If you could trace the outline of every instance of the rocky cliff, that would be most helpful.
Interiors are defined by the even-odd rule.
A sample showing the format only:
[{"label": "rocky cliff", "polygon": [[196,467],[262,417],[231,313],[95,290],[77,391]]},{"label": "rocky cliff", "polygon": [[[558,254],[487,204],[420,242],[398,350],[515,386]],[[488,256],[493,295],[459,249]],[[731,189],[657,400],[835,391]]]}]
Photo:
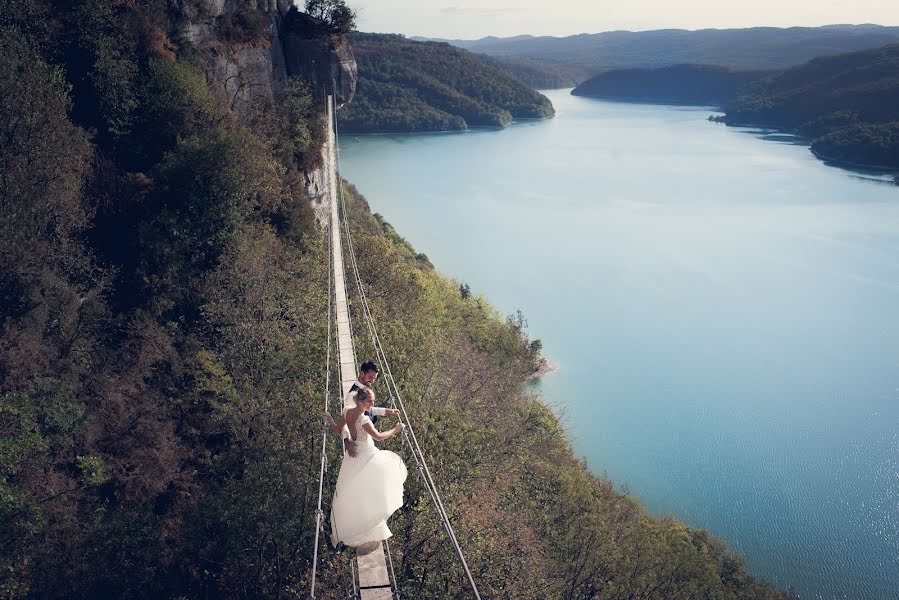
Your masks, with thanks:
[{"label": "rocky cliff", "polygon": [[[290,77],[297,77],[309,82],[317,95],[334,94],[339,105],[348,103],[355,93],[357,81],[357,65],[345,36],[327,33],[321,22],[298,10],[290,0],[199,0],[182,6],[183,34],[196,46],[208,85],[222,103],[238,114],[255,104],[274,101],[285,88]],[[319,212],[328,211],[325,173],[320,168],[305,172],[305,191],[313,206]]]},{"label": "rocky cliff", "polygon": [[351,101],[356,88],[357,66],[345,37],[330,34],[314,19],[298,11],[289,0],[202,0],[183,4],[184,35],[197,47],[209,86],[223,103],[238,112],[249,103],[274,99],[285,87],[289,77],[300,77],[309,82],[315,90],[325,93],[335,92],[339,105]]}]

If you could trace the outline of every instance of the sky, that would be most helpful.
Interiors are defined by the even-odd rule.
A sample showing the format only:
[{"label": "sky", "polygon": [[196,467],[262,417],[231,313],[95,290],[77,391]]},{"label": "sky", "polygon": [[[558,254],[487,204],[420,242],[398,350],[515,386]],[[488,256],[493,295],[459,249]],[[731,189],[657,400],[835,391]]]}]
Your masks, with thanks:
[{"label": "sky", "polygon": [[346,0],[357,13],[357,29],[361,31],[456,39],[475,39],[489,35],[508,36],[523,34],[563,36],[617,30],[636,31],[669,28],[697,29],[710,28],[739,28],[757,26],[815,26],[840,23],[874,23],[884,25],[899,25],[899,0],[633,0],[629,1],[585,0]]}]

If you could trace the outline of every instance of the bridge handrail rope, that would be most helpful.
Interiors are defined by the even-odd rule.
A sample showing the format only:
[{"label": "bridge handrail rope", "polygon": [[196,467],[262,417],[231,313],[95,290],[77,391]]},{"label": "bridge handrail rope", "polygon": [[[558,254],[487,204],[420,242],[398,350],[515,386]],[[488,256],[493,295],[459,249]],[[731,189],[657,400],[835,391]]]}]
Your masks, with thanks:
[{"label": "bridge handrail rope", "polygon": [[[336,110],[335,94],[329,98],[325,94],[328,104],[329,128],[327,142],[328,153],[326,175],[328,195],[332,202],[330,212],[331,253],[333,257],[333,272],[335,280],[335,297],[338,301],[335,315],[338,326],[337,332],[341,389],[341,408],[343,408],[343,398],[355,378],[358,361],[355,349],[353,327],[346,279],[340,230],[339,204],[338,199],[339,179],[337,174],[336,129],[334,122]],[[380,561],[375,557],[366,559],[366,576],[363,582],[359,553],[351,560],[353,591],[353,598],[366,597],[366,589],[385,587],[392,587],[392,596],[399,597],[400,593],[396,586],[395,576],[391,582],[389,578],[393,572],[391,556],[391,569],[387,573],[383,555],[383,547],[379,547]],[[376,571],[379,567],[384,568],[388,586],[381,586],[377,574],[373,578],[372,566]],[[341,289],[337,292],[338,284]]]},{"label": "bridge handrail rope", "polygon": [[[351,567],[352,594],[351,598],[355,600],[359,598],[359,590],[357,586],[357,580],[356,557],[350,559]],[[329,211],[329,265],[331,264],[334,250],[334,226],[333,219]],[[332,121],[328,126],[333,128],[334,136],[329,142],[329,164],[336,154],[336,121]],[[329,190],[339,189],[339,180],[334,182],[330,181],[335,177],[335,170],[330,168],[330,164],[326,171],[328,179],[327,184]],[[347,323],[351,341],[355,337],[352,319],[348,302],[347,303]],[[336,120],[336,97],[332,96],[333,102],[330,107],[332,119]],[[356,353],[355,344],[350,343],[354,364],[359,364]],[[345,276],[342,277],[344,298],[349,299]],[[340,411],[343,411],[344,390],[341,384],[340,388]],[[340,359],[338,355],[338,376],[340,379]],[[329,271],[333,273],[333,267],[329,267]],[[336,201],[336,197],[331,199],[332,203]],[[326,103],[329,97],[325,93]],[[341,436],[341,447],[344,442]],[[339,229],[339,216],[337,225]],[[335,310],[335,320],[337,315]]]},{"label": "bridge handrail rope", "polygon": [[[418,441],[391,371],[372,317],[365,298],[363,302],[363,309],[367,314],[367,322],[373,341],[378,359],[384,366],[389,395],[392,406],[401,410],[408,427],[403,432],[404,438],[416,462],[419,473],[439,515],[441,523],[447,531],[450,540],[459,556],[476,598],[480,599],[480,596],[449,518]],[[357,284],[361,287],[361,280],[357,273]],[[364,289],[361,293],[364,298]]]},{"label": "bridge handrail rope", "polygon": [[[333,220],[329,211],[328,216],[329,229],[328,242],[328,278],[327,289],[328,293],[326,361],[324,400],[325,413],[329,411],[331,402],[330,394],[331,390],[331,353],[333,337],[336,336],[336,331],[332,332],[332,319],[336,319],[336,309],[334,305],[334,301],[336,290],[336,283],[334,275],[334,249]],[[322,422],[323,431],[318,496],[317,502],[315,536],[314,542],[310,594],[310,598],[315,599],[315,595],[317,579],[317,565],[320,534],[325,530],[322,522],[324,514],[322,510],[324,482],[324,475],[328,468],[327,452],[328,426],[324,418]],[[351,559],[351,572],[352,592],[347,594],[347,598],[357,599],[356,573],[354,561]],[[326,168],[325,172],[328,179],[332,178],[331,168]],[[339,353],[335,355],[338,365],[338,379],[340,376],[339,364],[340,360]],[[348,297],[344,277],[344,298]],[[348,317],[348,325],[352,337],[352,324]],[[355,349],[351,344],[354,362],[356,360]],[[329,152],[329,161],[333,153],[333,147]],[[342,410],[342,388],[340,397]],[[328,189],[332,189],[329,184]]]},{"label": "bridge handrail rope", "polygon": [[399,588],[395,573],[390,547],[389,539],[384,539],[385,553],[387,557],[389,569],[390,577],[393,587],[393,596],[397,599],[401,598],[402,594]]},{"label": "bridge handrail rope", "polygon": [[[336,114],[336,92],[332,97],[332,101],[329,112],[331,117],[329,143],[330,150],[328,163],[333,162],[334,169],[328,169],[328,174],[332,199],[335,209],[332,214],[337,215],[337,223],[332,223],[332,240],[341,245],[339,206],[340,183],[337,171],[338,158],[337,147]],[[352,351],[354,366],[359,365],[354,342],[355,336],[352,316],[351,318],[350,296],[344,269],[345,262],[342,258],[340,263],[341,271],[341,280],[343,284],[344,298],[346,299],[347,321],[350,337],[350,347]],[[391,597],[400,598],[401,594],[395,574],[389,543],[385,539],[386,552],[389,569],[387,573],[391,589]],[[356,579],[355,574],[353,579],[355,587]],[[358,555],[355,560],[358,562]],[[343,256],[341,247],[341,256]]]},{"label": "bridge handrail rope", "polygon": [[[480,600],[479,592],[438,491],[414,431],[407,411],[393,376],[377,330],[359,270],[348,221],[345,199],[338,178],[337,185],[339,206],[342,210],[350,261],[361,300],[364,320],[366,321],[376,354],[384,369],[391,403],[395,409],[398,405],[405,421],[404,438],[414,457],[419,471],[431,496],[447,534],[458,555],[475,597]],[[336,109],[334,115],[334,148],[336,155],[338,174],[340,170],[340,155],[336,129]]]},{"label": "bridge handrail rope", "polygon": [[[379,338],[373,324],[365,293],[361,287],[361,283],[358,274],[358,267],[353,267],[362,300],[363,312],[378,362],[386,366],[382,348],[379,343]],[[429,494],[440,514],[440,510],[434,489],[425,476],[420,454],[416,449],[409,437],[409,431],[411,427],[408,417],[403,406],[403,417],[407,425],[403,432],[404,439],[416,463],[418,474],[422,479]],[[394,398],[394,394],[390,386],[390,380],[385,374],[385,379],[387,383],[390,402],[393,408],[397,408],[397,404]],[[352,245],[352,240],[347,232],[347,242],[350,247],[351,264],[355,263],[355,255]],[[345,229],[349,232],[349,228],[344,205],[343,222]]]}]

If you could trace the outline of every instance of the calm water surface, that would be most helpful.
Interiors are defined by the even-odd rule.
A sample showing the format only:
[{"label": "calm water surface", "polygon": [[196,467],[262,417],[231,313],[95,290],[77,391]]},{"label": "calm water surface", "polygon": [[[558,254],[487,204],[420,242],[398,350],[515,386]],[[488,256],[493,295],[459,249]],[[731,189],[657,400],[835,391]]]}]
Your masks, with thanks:
[{"label": "calm water surface", "polygon": [[593,469],[624,485],[656,514],[670,514],[722,537],[745,556],[753,573],[782,587],[793,585],[802,598],[899,599],[899,189],[877,174],[859,174],[824,165],[788,138],[708,123],[708,109],[611,103],[572,97],[565,91],[548,92],[559,114],[552,120],[517,124],[502,131],[396,136],[342,136],[342,171],[392,224],[443,272],[469,284],[508,314],[520,308],[528,319],[531,337],[543,339],[544,353],[561,367],[543,381],[543,397],[563,411],[577,451]]}]

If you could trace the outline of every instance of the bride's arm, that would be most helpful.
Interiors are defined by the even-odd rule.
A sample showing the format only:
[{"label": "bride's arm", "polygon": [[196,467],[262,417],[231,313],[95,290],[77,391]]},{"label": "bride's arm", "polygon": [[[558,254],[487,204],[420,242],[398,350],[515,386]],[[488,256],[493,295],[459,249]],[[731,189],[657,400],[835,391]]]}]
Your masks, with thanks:
[{"label": "bride's arm", "polygon": [[331,428],[333,432],[337,435],[339,435],[346,424],[346,414],[341,415],[340,419],[335,422],[333,418],[330,414],[326,412],[325,414]]},{"label": "bride's arm", "polygon": [[398,422],[393,428],[383,433],[377,430],[370,422],[366,422],[363,427],[374,440],[381,441],[388,439],[403,430],[405,426],[402,422]]}]

